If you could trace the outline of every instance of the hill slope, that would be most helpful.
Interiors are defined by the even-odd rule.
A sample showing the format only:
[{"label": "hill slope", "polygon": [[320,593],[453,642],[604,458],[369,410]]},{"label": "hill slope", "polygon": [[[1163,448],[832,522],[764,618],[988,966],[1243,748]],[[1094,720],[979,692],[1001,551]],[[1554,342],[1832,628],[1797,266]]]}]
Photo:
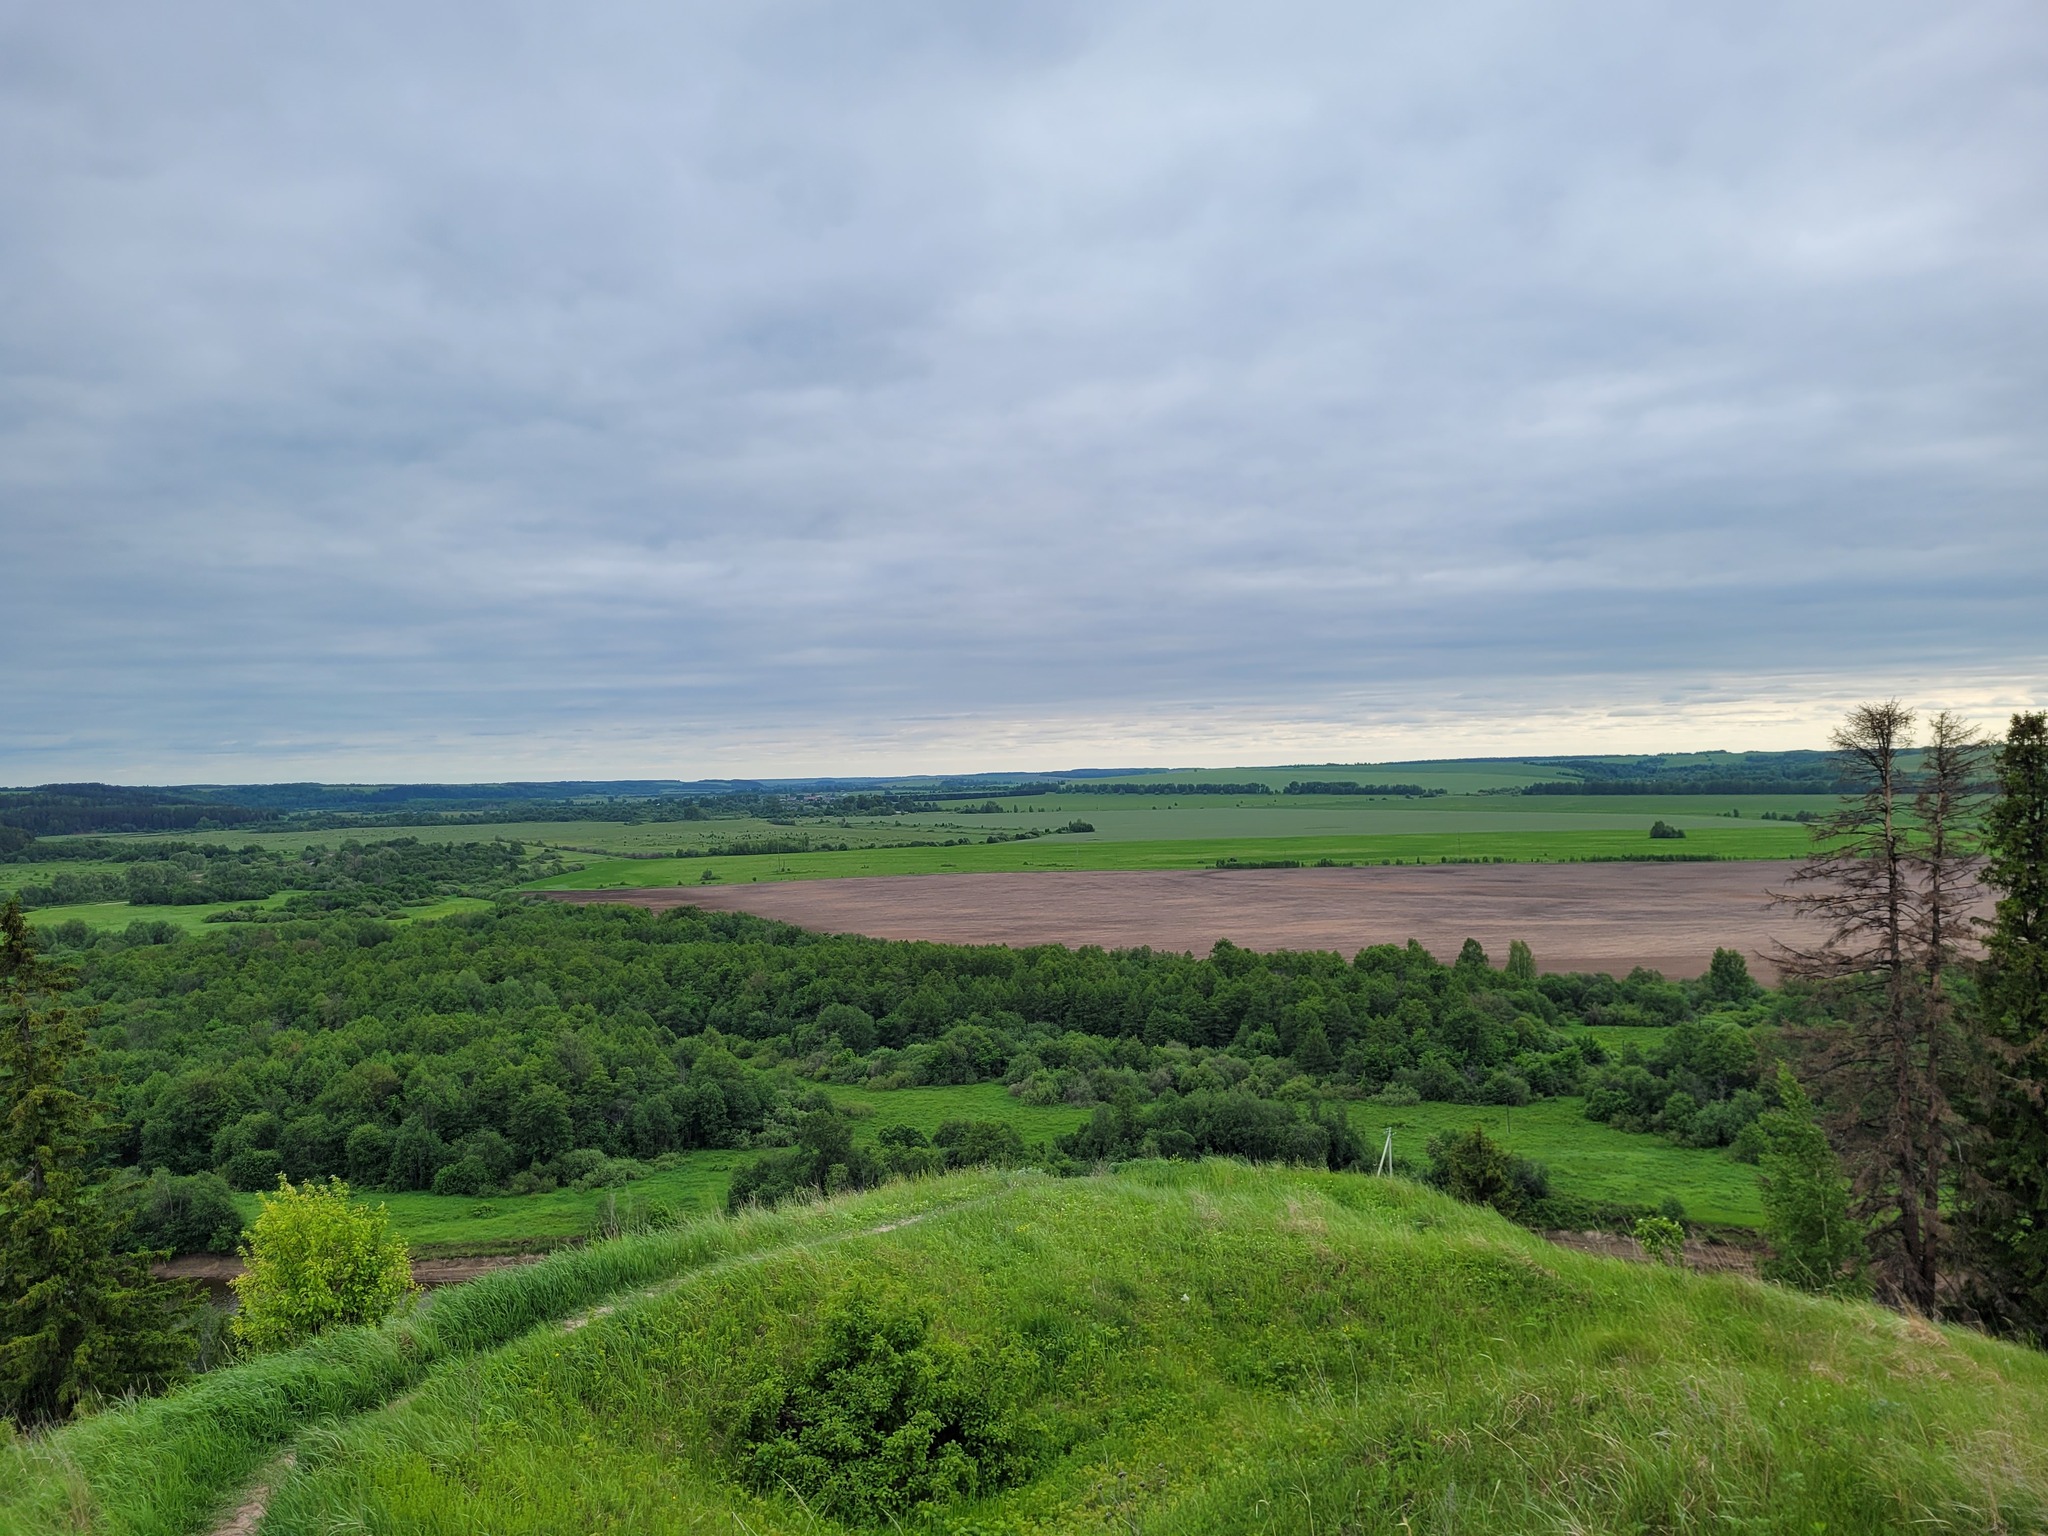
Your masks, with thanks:
[{"label": "hill slope", "polygon": [[[961,1531],[1508,1531],[2048,1529],[2048,1358],[1859,1307],[1560,1251],[1491,1217],[1400,1182],[1213,1163],[1136,1166],[1089,1180],[973,1174],[780,1215],[576,1254],[473,1292],[610,1262],[616,1283],[606,1304],[565,1318],[571,1287],[554,1283],[555,1310],[501,1347],[464,1352],[435,1343],[439,1301],[398,1329],[426,1337],[396,1354],[437,1359],[361,1394],[353,1419],[299,1438],[297,1463],[272,1501],[264,1532],[824,1531],[870,1527]],[[72,1488],[122,1475],[103,1453],[118,1413],[60,1436],[0,1477],[0,1515],[24,1515],[74,1439]],[[277,1421],[298,1412],[258,1379],[286,1359],[219,1374],[197,1391],[266,1397]],[[150,1514],[131,1492],[109,1529],[205,1529]],[[888,1500],[906,1483],[939,1499],[923,1513]],[[268,1453],[252,1440],[236,1454],[241,1479]]]}]

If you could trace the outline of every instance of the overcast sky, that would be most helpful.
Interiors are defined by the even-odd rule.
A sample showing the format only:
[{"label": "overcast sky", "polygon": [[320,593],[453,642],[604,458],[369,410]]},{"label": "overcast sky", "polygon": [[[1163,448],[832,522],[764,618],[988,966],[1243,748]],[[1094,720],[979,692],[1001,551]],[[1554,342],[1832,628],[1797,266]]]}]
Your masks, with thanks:
[{"label": "overcast sky", "polygon": [[2011,4],[1273,4],[217,5],[0,3],[0,781],[754,774],[1348,760],[1506,752],[1819,745],[1845,701],[1889,692],[1982,714],[2048,701],[2048,7]]}]

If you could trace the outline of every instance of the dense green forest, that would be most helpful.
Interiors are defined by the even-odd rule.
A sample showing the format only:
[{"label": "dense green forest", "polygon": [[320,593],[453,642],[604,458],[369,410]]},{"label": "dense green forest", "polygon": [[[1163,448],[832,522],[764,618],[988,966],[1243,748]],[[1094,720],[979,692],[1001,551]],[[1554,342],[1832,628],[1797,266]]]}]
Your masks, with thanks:
[{"label": "dense green forest", "polygon": [[[1220,942],[1208,957],[1137,951],[981,948],[822,935],[737,914],[504,904],[491,912],[408,926],[356,915],[238,925],[185,940],[143,925],[123,936],[59,926],[48,937],[81,974],[76,1002],[94,1006],[101,1060],[119,1084],[118,1161],[183,1174],[218,1169],[241,1189],[336,1173],[362,1185],[462,1193],[535,1190],[625,1177],[613,1164],[701,1148],[793,1145],[823,1083],[905,1086],[1004,1081],[1025,1102],[1116,1106],[1137,1150],[1223,1151],[1295,1155],[1322,1099],[1370,1095],[1500,1104],[1587,1090],[1624,1096],[1623,1114],[1698,1145],[1732,1142],[1760,1106],[1753,1025],[1773,1010],[1736,966],[1684,985],[1655,976],[1538,976],[1524,949],[1496,969],[1474,943],[1450,966],[1413,944],[1336,953],[1255,953]],[[1611,1058],[1578,1024],[1671,1025],[1668,1048]]]}]

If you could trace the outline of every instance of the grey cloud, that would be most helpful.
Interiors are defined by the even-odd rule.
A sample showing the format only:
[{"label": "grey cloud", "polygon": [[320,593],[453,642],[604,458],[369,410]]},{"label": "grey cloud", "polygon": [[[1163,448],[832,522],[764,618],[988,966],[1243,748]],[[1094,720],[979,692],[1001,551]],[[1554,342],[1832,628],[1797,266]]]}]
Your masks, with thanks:
[{"label": "grey cloud", "polygon": [[[806,771],[940,753],[964,767],[1067,741],[1204,755],[1429,724],[1448,750],[1522,729],[1522,715],[1643,747],[1742,721],[1776,741],[1811,740],[1837,692],[1900,678],[1984,707],[2045,689],[2048,181],[2048,22],[2029,4],[1736,6],[1182,7],[355,8],[331,14],[204,4],[16,11],[1,22],[0,458],[8,627],[27,663],[0,676],[0,780],[141,769],[176,778],[301,772]],[[1684,700],[1756,701],[1709,720]]]}]

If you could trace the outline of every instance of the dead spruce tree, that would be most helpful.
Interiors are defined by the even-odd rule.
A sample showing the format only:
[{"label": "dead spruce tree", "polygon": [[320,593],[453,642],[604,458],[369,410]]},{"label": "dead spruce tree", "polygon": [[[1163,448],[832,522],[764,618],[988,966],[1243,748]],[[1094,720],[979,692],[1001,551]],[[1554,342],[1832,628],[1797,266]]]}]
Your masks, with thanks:
[{"label": "dead spruce tree", "polygon": [[1941,1199],[1953,1176],[1963,1123],[1948,1095],[1950,1076],[1962,1059],[1949,979],[1967,937],[1978,868],[1968,837],[1983,749],[1973,730],[1948,712],[1935,716],[1917,773],[1908,769],[1915,716],[1895,700],[1857,707],[1831,739],[1854,788],[1834,815],[1814,827],[1815,849],[1777,899],[1818,923],[1822,937],[1810,947],[1781,947],[1782,971],[1821,989],[1834,1024],[1809,1032],[1807,1068],[1829,1103],[1831,1126],[1852,1178],[1859,1216],[1868,1224],[1872,1264],[1882,1295],[1928,1314],[1938,1308],[1948,1244]]}]

